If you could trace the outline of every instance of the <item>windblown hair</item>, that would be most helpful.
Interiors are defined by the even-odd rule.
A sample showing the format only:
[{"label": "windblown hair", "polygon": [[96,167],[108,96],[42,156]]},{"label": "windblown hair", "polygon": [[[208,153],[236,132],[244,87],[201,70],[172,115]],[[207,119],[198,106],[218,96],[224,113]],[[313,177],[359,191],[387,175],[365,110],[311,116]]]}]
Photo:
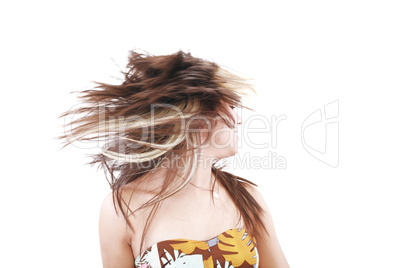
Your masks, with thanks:
[{"label": "windblown hair", "polygon": [[[249,91],[255,91],[247,79],[238,76],[213,62],[194,57],[189,53],[179,52],[169,55],[156,56],[134,50],[130,52],[126,71],[122,71],[125,81],[117,85],[96,82],[94,89],[81,91],[79,98],[84,100],[87,106],[65,112],[60,117],[82,114],[82,116],[63,126],[65,130],[70,128],[70,132],[56,138],[65,139],[66,143],[63,148],[76,140],[81,141],[106,139],[101,153],[92,155],[93,159],[89,164],[99,164],[103,169],[112,190],[115,209],[118,214],[117,206],[124,216],[129,227],[135,232],[128,218],[138,210],[151,206],[153,207],[143,230],[141,242],[142,247],[146,231],[159,206],[160,202],[179,191],[188,184],[194,174],[199,155],[198,150],[202,144],[200,132],[195,130],[203,128],[210,130],[222,119],[227,126],[233,128],[235,120],[230,111],[223,108],[222,101],[232,106],[253,110],[242,105],[242,96],[246,96]],[[260,234],[263,230],[268,233],[260,217],[263,210],[246,189],[246,184],[257,185],[252,182],[223,170],[214,163],[211,168],[214,175],[227,191],[240,213],[239,222],[242,217],[247,228],[252,235]],[[165,163],[171,163],[159,192],[152,198],[133,211],[129,207],[130,200],[123,200],[122,192],[126,185],[139,178],[148,176]],[[183,165],[172,165],[176,160],[179,156]],[[212,132],[208,131],[208,140]]]}]

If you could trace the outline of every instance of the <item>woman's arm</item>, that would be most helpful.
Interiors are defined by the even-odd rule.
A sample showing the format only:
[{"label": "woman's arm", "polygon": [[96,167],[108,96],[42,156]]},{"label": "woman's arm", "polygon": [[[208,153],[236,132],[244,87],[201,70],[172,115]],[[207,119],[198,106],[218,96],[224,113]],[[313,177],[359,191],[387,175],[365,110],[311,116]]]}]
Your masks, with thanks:
[{"label": "woman's arm", "polygon": [[273,221],[270,214],[268,207],[263,197],[259,191],[255,186],[249,185],[247,190],[250,192],[265,212],[261,217],[268,232],[269,237],[265,232],[263,237],[256,237],[257,243],[257,247],[260,260],[259,261],[259,268],[289,268],[289,265],[281,248],[275,231]]},{"label": "woman's arm", "polygon": [[99,224],[99,233],[101,252],[102,260],[104,268],[134,268],[134,259],[128,237],[125,220],[121,213],[117,214],[114,208],[112,197],[111,193],[106,196],[102,204],[100,213]]}]

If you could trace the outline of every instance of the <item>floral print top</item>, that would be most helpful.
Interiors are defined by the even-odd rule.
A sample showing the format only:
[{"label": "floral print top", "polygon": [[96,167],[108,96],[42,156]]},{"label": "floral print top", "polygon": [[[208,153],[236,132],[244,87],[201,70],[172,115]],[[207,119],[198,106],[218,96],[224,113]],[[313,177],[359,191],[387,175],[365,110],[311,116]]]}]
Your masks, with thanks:
[{"label": "floral print top", "polygon": [[226,231],[211,239],[204,241],[181,239],[167,240],[159,242],[153,245],[146,250],[135,259],[135,268],[161,268],[176,267],[199,268],[203,267],[212,268],[258,268],[259,262],[259,257],[256,245],[257,245],[256,239],[248,234],[244,228],[234,228]]}]

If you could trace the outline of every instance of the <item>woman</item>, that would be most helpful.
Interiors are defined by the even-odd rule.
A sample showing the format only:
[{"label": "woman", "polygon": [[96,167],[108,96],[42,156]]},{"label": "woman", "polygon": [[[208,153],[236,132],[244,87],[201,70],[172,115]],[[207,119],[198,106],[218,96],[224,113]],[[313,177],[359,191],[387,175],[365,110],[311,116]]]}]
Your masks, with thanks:
[{"label": "woman", "polygon": [[67,145],[74,140],[94,140],[102,137],[106,139],[101,153],[94,155],[92,165],[97,163],[104,169],[112,190],[101,206],[99,229],[103,268],[120,267],[289,267],[278,241],[267,205],[254,183],[225,171],[215,165],[218,160],[237,154],[237,127],[242,120],[235,110],[242,107],[241,100],[252,87],[246,80],[226,70],[214,63],[180,51],[170,55],[156,56],[131,50],[124,81],[118,85],[98,83],[97,89],[83,91],[81,97],[88,105],[61,115],[86,114],[67,125],[82,124],[71,129],[71,133],[60,137],[69,138]]}]

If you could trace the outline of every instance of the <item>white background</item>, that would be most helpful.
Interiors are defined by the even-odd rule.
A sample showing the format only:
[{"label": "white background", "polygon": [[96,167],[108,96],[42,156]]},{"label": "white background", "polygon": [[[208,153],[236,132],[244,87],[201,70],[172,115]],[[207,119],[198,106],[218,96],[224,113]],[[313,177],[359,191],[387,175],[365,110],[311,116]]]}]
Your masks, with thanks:
[{"label": "white background", "polygon": [[[271,211],[281,245],[291,267],[311,268],[352,267],[402,267],[401,162],[401,107],[400,100],[402,62],[401,11],[398,1],[347,1],[204,1],[197,3],[189,1],[7,1],[0,5],[1,49],[1,131],[2,173],[0,203],[0,267],[101,267],[98,237],[98,215],[101,201],[109,191],[103,172],[84,164],[91,160],[84,155],[95,152],[71,146],[59,151],[61,143],[53,139],[61,133],[63,121],[56,118],[77,104],[76,96],[68,92],[89,89],[92,81],[112,82],[111,76],[120,76],[116,62],[123,68],[129,49],[140,48],[155,54],[170,54],[180,49],[227,66],[256,80],[258,96],[252,104],[256,114],[267,117],[285,115],[286,119],[277,124],[277,146],[258,150],[242,144],[238,157],[246,153],[263,156],[272,151],[286,160],[286,169],[247,167],[238,168],[233,171],[257,183]],[[301,124],[311,113],[334,101],[339,101],[339,166],[333,167],[308,154],[301,141]],[[313,147],[322,147],[325,130],[322,125],[316,125],[321,134],[311,141]],[[258,134],[261,144],[271,139],[270,133]]]}]

